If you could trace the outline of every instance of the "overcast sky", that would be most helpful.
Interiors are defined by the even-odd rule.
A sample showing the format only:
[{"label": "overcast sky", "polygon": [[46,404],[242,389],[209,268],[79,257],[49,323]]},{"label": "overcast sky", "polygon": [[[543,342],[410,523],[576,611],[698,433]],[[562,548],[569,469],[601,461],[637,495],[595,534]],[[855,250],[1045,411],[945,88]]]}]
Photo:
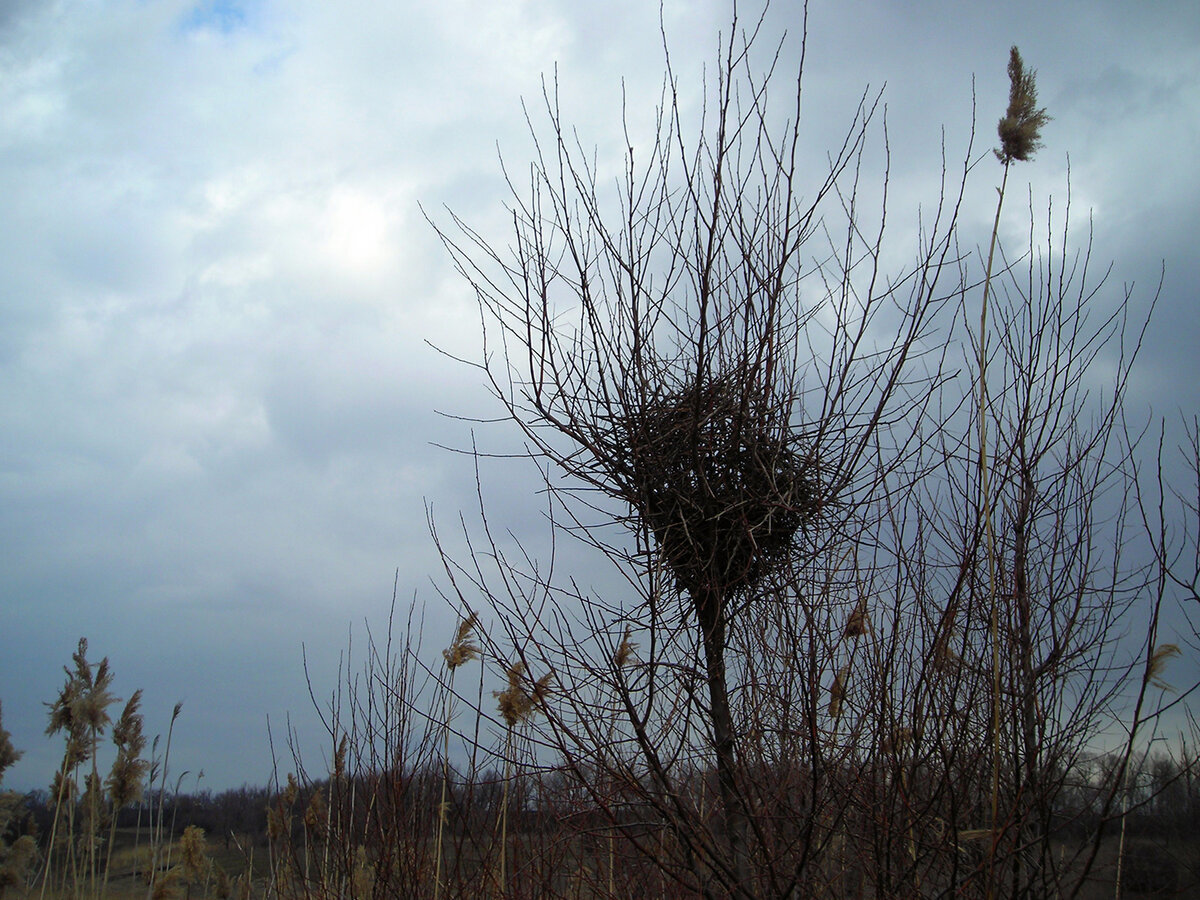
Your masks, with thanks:
[{"label": "overcast sky", "polygon": [[[477,309],[419,211],[449,207],[503,241],[505,187],[496,152],[518,168],[530,154],[521,98],[537,104],[542,76],[557,69],[565,107],[586,143],[610,148],[619,138],[622,79],[632,115],[652,114],[663,75],[657,4],[630,0],[430,3],[365,0],[0,0],[0,693],[4,725],[25,755],[4,783],[19,790],[49,785],[62,745],[43,736],[47,711],[80,636],[115,667],[118,697],[144,687],[147,732],[165,732],[174,702],[184,701],[172,748],[173,771],[206,772],[201,788],[266,782],[271,772],[266,719],[281,733],[286,717],[316,739],[300,649],[306,647],[318,697],[330,692],[350,629],[384,628],[396,576],[400,601],[427,600],[426,642],[444,647],[453,625],[429,584],[439,571],[426,523],[427,505],[447,522],[474,502],[470,463],[434,445],[467,443],[466,427],[437,414],[495,415],[477,372],[436,354],[429,342],[470,358],[479,354]],[[1200,207],[1200,6],[1193,0],[1154,3],[812,2],[804,110],[813,148],[838,138],[863,88],[886,85],[896,221],[915,222],[917,204],[934,202],[943,125],[951,150],[963,148],[976,92],[981,149],[990,146],[1008,94],[1005,67],[1011,43],[1038,72],[1041,101],[1053,116],[1038,160],[1015,171],[1016,197],[1063,190],[1069,152],[1076,213],[1093,210],[1099,256],[1115,260],[1114,286],[1136,281],[1135,303],[1149,301],[1165,260],[1167,277],[1133,395],[1165,416],[1196,413]],[[727,2],[671,0],[663,11],[674,58],[692,83],[728,18]],[[490,487],[493,520],[519,531],[538,522],[532,481],[500,466]],[[965,224],[989,222],[999,168],[980,165]],[[799,4],[778,1],[768,25],[799,30]]]}]

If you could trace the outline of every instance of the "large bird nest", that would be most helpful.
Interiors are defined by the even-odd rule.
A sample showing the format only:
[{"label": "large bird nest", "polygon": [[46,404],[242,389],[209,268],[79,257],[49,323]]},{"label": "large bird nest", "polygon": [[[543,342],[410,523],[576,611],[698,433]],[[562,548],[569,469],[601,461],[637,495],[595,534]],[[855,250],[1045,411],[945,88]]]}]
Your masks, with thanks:
[{"label": "large bird nest", "polygon": [[681,590],[689,594],[701,612],[711,597],[726,599],[758,582],[787,556],[802,525],[816,512],[819,501],[816,462],[803,450],[786,417],[763,400],[745,395],[735,380],[694,385],[662,395],[625,417],[621,431],[626,455],[623,474],[633,509],[650,528],[665,562]]}]

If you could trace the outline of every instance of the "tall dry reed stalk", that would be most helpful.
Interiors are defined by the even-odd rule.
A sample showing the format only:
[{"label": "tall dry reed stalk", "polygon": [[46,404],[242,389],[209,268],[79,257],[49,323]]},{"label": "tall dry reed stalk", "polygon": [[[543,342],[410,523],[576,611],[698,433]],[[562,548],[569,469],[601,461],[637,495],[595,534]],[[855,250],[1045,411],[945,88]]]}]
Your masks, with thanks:
[{"label": "tall dry reed stalk", "polygon": [[[147,883],[146,900],[155,900],[155,891],[165,886],[158,884],[160,869],[169,869],[170,865],[172,841],[166,839],[165,818],[166,789],[173,729],[182,709],[182,700],[174,705],[167,731],[163,755],[158,768],[159,784],[157,794],[157,815],[151,815],[151,865]],[[175,786],[177,794],[179,784]]]},{"label": "tall dry reed stalk", "polygon": [[[103,897],[108,891],[116,840],[118,815],[124,808],[142,799],[146,777],[154,779],[154,762],[142,758],[146,743],[140,706],[143,691],[134,691],[114,725],[108,710],[119,700],[110,692],[114,676],[107,657],[94,664],[87,660],[88,641],[81,637],[72,658],[72,666],[63,668],[68,678],[49,708],[48,734],[64,734],[64,755],[51,787],[51,825],[40,878],[39,898],[54,890],[62,897]],[[100,739],[110,725],[116,754],[108,775],[102,780],[99,770]],[[156,847],[165,839],[160,826],[152,826],[151,843]],[[141,842],[141,803],[135,841]]]},{"label": "tall dry reed stalk", "polygon": [[988,364],[988,304],[1002,208],[1011,164],[1015,161],[1028,161],[1041,146],[1040,134],[1049,117],[1045,110],[1037,107],[1036,71],[1026,71],[1017,47],[1010,48],[1008,71],[1010,83],[1008,108],[996,127],[1002,146],[994,151],[1003,168],[983,282],[979,331],[976,337],[977,357],[977,389],[979,504],[980,523],[984,531],[992,655],[992,726],[993,758],[991,793],[991,847],[988,857],[988,899],[993,896],[994,869],[1000,824],[999,801],[1001,765],[1001,655],[999,621],[998,563],[989,478],[989,457],[987,423],[989,413],[987,370]]},{"label": "tall dry reed stalk", "polygon": [[[69,878],[79,896],[84,890],[95,897],[99,888],[97,860],[102,798],[97,762],[100,737],[111,720],[107,708],[116,702],[110,691],[113,675],[106,657],[97,665],[87,661],[88,641],[81,637],[72,658],[73,667],[64,667],[67,679],[56,700],[51,704],[47,734],[66,733],[64,756],[52,790],[55,802],[51,832],[40,896],[44,897],[50,874],[59,826],[65,814],[67,835],[65,843],[67,860],[62,867],[63,890]],[[85,778],[80,824],[83,832],[76,835],[76,797],[79,792],[79,770],[89,760],[92,768]]]},{"label": "tall dry reed stalk", "polygon": [[549,672],[531,683],[526,674],[526,666],[523,660],[514,660],[506,669],[507,686],[504,691],[494,692],[499,711],[506,727],[505,737],[504,770],[499,822],[500,841],[497,886],[501,896],[507,896],[508,820],[510,787],[514,774],[517,728],[529,720],[546,698],[552,676]]},{"label": "tall dry reed stalk", "polygon": [[[490,799],[475,764],[474,753],[502,753],[460,733],[472,757],[460,788],[451,782],[447,734],[456,731],[446,694],[452,670],[462,677],[461,665],[479,652],[470,646],[483,639],[465,628],[449,652],[454,669],[427,664],[420,652],[420,606],[410,606],[407,630],[401,633],[390,615],[386,639],[376,639],[369,626],[366,657],[360,674],[339,663],[339,684],[329,704],[316,707],[335,747],[333,772],[309,771],[293,734],[287,738],[293,768],[270,806],[272,892],[283,898],[371,893],[399,898],[476,896],[492,889],[496,848],[494,796]],[[482,676],[480,700],[471,704],[482,719]],[[448,819],[438,823],[454,806],[454,828]]]},{"label": "tall dry reed stalk", "polygon": [[104,878],[101,888],[101,894],[106,893],[115,842],[118,811],[131,804],[140,801],[143,795],[144,780],[149,769],[149,762],[141,757],[147,743],[143,733],[143,716],[138,712],[142,696],[142,689],[137,689],[130,698],[113,728],[112,737],[117,753],[107,783],[111,816]]},{"label": "tall dry reed stalk", "polygon": [[454,640],[449,647],[443,651],[445,666],[449,674],[442,714],[443,743],[442,764],[442,785],[438,813],[437,838],[434,853],[435,857],[434,894],[435,900],[441,897],[442,886],[443,839],[448,810],[447,795],[450,771],[449,754],[450,724],[453,716],[454,680],[458,668],[481,655],[481,649],[474,639],[474,632],[478,625],[478,620],[474,613],[470,613],[460,621]]}]

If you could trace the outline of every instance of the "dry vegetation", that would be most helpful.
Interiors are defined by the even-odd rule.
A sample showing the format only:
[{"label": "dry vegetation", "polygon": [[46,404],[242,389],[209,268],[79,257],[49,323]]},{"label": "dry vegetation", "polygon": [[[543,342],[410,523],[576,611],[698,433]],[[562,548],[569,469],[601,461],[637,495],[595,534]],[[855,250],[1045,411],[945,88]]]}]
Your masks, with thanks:
[{"label": "dry vegetation", "polygon": [[[480,302],[487,347],[479,367],[543,475],[550,550],[540,557],[491,527],[484,502],[457,545],[433,527],[444,565],[443,596],[463,617],[437,665],[425,660],[413,622],[368,642],[360,672],[347,669],[323,712],[330,764],[311,772],[297,746],[267,809],[262,867],[215,865],[203,832],[166,821],[167,754],[146,762],[136,693],[112,730],[119,761],[104,783],[95,768],[97,742],[108,726],[110,670],[78,653],[50,722],[67,742],[48,836],[4,839],[4,884],[38,896],[519,897],[1087,897],[1168,895],[1197,890],[1197,843],[1187,835],[1200,813],[1189,684],[1171,684],[1170,660],[1188,642],[1199,574],[1196,494],[1171,494],[1128,425],[1123,395],[1143,334],[1129,293],[1110,288],[1064,209],[1029,210],[1028,246],[1013,250],[998,240],[1010,170],[1037,151],[1047,112],[1037,106],[1035,75],[1012,49],[1009,106],[998,125],[999,196],[987,255],[960,247],[958,225],[967,177],[987,177],[982,155],[969,145],[914,231],[906,270],[888,271],[887,182],[863,171],[880,101],[865,95],[844,141],[817,171],[801,149],[800,82],[778,74],[789,55],[735,19],[724,41],[702,121],[689,128],[669,64],[654,141],[610,188],[561,116],[551,89],[527,185],[512,182],[513,235],[499,245],[453,216],[438,233]],[[620,583],[620,597],[599,596],[556,566],[564,541],[593,551]],[[116,813],[132,806],[146,823],[119,831]],[[1189,468],[1200,486],[1200,453],[1193,425]]]},{"label": "dry vegetation", "polygon": [[[62,735],[64,743],[63,759],[47,792],[22,796],[13,792],[0,793],[0,897],[10,888],[25,896],[60,898],[136,897],[154,900],[177,896],[248,897],[253,877],[252,860],[225,852],[209,852],[202,827],[178,819],[180,777],[171,787],[167,781],[171,733],[182,708],[176,704],[161,755],[156,737],[147,758],[139,689],[125,703],[115,723],[110,715],[120,700],[111,693],[114,674],[107,658],[91,664],[86,639],[80,639],[61,691],[49,707],[48,735]],[[19,757],[7,732],[0,728],[0,776]],[[102,740],[111,737],[114,759],[106,777],[99,770]],[[229,875],[230,868],[242,875],[236,883]]]}]

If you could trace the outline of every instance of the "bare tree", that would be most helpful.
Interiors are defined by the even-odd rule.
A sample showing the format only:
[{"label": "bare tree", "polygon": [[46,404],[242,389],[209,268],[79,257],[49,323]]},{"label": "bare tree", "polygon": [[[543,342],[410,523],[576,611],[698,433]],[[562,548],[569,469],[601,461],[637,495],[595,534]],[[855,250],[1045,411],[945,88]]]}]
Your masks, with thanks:
[{"label": "bare tree", "polygon": [[[480,301],[486,345],[480,368],[544,474],[551,533],[595,549],[620,573],[622,598],[596,597],[554,567],[494,536],[485,516],[463,560],[443,547],[450,597],[469,614],[489,606],[508,632],[484,642],[489,660],[517,658],[542,716],[528,730],[544,761],[577,780],[624,848],[652,862],[684,896],[1037,896],[1081,887],[1102,839],[1099,826],[1055,857],[1069,775],[1106,729],[1124,723],[1128,761],[1140,726],[1158,714],[1153,686],[1161,595],[1145,600],[1152,573],[1120,557],[1136,468],[1120,424],[1124,386],[1141,334],[1126,324],[1129,295],[1110,297],[1066,223],[1031,218],[1029,247],[985,268],[958,246],[957,221],[973,151],[969,141],[955,177],[944,159],[942,191],[914,229],[908,268],[886,271],[887,170],[871,195],[864,163],[875,139],[879,96],[864,94],[842,144],[817,167],[803,151],[800,99],[805,45],[768,44],[763,16],[745,25],[734,16],[695,132],[689,129],[669,56],[655,142],[635,159],[633,141],[614,186],[561,117],[556,85],[549,85],[528,182],[511,177],[513,234],[504,246],[454,216],[438,233]],[[962,333],[966,307],[979,289],[990,290],[996,339]],[[1139,648],[1117,639],[1133,611],[1150,623]],[[1116,370],[1097,402],[1096,360]],[[1012,127],[1000,126],[1005,181]],[[992,382],[974,398],[976,361]]]}]

